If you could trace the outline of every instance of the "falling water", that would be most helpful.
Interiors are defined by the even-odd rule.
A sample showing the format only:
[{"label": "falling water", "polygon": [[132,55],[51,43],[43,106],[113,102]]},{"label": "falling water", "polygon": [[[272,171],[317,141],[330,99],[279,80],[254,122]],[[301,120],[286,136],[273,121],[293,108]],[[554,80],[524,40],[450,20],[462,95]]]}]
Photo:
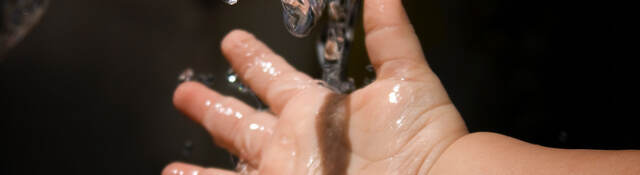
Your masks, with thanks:
[{"label": "falling water", "polygon": [[346,69],[347,57],[353,38],[353,27],[356,14],[358,14],[360,0],[282,0],[284,24],[291,34],[297,37],[306,37],[321,17],[325,7],[327,7],[328,19],[328,24],[323,33],[316,43],[318,60],[323,70],[322,79],[333,89],[338,92],[344,93],[354,90],[354,85],[353,80],[346,78]]},{"label": "falling water", "polygon": [[325,6],[325,0],[281,0],[283,8],[282,12],[285,26],[291,34],[297,37],[303,37],[307,36],[318,21],[321,17]]},{"label": "falling water", "polygon": [[342,93],[350,92],[355,89],[353,79],[346,78],[346,70],[348,59],[349,50],[354,38],[353,33],[353,28],[356,15],[359,9],[359,0],[329,0],[327,6],[328,10],[328,23],[323,35],[318,40],[316,46],[317,50],[318,60],[323,70],[322,79],[328,83],[335,90]]},{"label": "falling water", "polygon": [[[355,18],[359,11],[360,0],[281,0],[283,8],[282,10],[285,27],[293,36],[299,37],[303,37],[307,36],[322,16],[326,6],[328,17],[328,24],[323,33],[318,40],[316,45],[318,60],[323,70],[322,79],[334,90],[341,93],[346,93],[352,91],[355,87],[352,79],[346,77],[346,65],[350,47],[354,38],[353,33],[353,29]],[[238,2],[236,0],[222,0],[225,2],[232,5]]]},{"label": "falling water", "polygon": [[358,13],[360,0],[282,0],[284,21],[286,27],[294,36],[301,37],[308,35],[308,34],[322,16],[322,12],[327,6],[328,20],[328,24],[323,33],[316,43],[318,60],[323,70],[322,79],[334,90],[341,93],[345,93],[355,89],[353,80],[346,78],[346,68],[347,58],[351,44],[353,40],[353,28],[355,16]]}]

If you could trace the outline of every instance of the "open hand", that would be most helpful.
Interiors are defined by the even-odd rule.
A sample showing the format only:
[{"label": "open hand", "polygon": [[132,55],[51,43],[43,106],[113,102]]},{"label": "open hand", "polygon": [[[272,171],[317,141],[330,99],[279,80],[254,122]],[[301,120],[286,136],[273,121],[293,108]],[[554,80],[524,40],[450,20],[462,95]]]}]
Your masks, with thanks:
[{"label": "open hand", "polygon": [[[270,175],[322,174],[329,175],[352,174],[427,174],[434,163],[449,145],[468,132],[460,116],[435,74],[429,69],[417,37],[407,17],[400,0],[364,0],[364,24],[368,54],[377,74],[375,82],[350,94],[338,94],[323,86],[305,74],[298,71],[249,33],[239,30],[230,32],[222,42],[222,50],[234,69],[248,86],[271,107],[269,112],[256,110],[234,98],[224,96],[198,83],[188,82],[179,85],[174,96],[174,103],[178,109],[202,125],[211,133],[217,144],[235,154],[247,163],[243,173]],[[180,163],[174,163],[165,168],[162,174],[199,174],[203,175],[238,174],[235,172]]]}]

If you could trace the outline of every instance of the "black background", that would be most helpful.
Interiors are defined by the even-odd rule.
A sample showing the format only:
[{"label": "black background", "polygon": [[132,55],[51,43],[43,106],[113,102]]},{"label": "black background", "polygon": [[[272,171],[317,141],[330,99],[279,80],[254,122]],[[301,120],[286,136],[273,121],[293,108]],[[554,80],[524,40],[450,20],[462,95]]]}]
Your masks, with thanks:
[{"label": "black background", "polygon": [[[297,68],[317,77],[320,71],[314,55],[314,37],[297,39],[287,33],[281,21],[279,1],[241,0],[236,6],[228,6],[216,0],[183,0],[179,1],[157,0],[65,0],[52,2],[42,21],[0,64],[0,117],[2,145],[0,174],[159,174],[164,165],[177,160],[205,165],[230,168],[232,164],[230,154],[214,146],[207,133],[173,108],[171,101],[178,74],[188,67],[214,76],[213,88],[227,94],[234,94],[233,90],[223,82],[228,66],[219,52],[219,41],[232,28],[242,28],[254,33]],[[639,134],[632,109],[634,102],[623,102],[629,91],[614,77],[620,77],[619,63],[612,59],[622,46],[612,38],[619,36],[616,22],[602,15],[605,6],[580,3],[563,5],[556,2],[493,0],[481,1],[447,0],[405,0],[404,4],[420,38],[431,66],[440,77],[471,131],[489,131],[501,133],[540,145],[567,148],[614,149],[640,149]],[[351,56],[349,73],[360,83],[367,74],[364,67],[368,63],[360,24],[355,45]],[[250,100],[246,95],[236,93],[241,99]]]}]

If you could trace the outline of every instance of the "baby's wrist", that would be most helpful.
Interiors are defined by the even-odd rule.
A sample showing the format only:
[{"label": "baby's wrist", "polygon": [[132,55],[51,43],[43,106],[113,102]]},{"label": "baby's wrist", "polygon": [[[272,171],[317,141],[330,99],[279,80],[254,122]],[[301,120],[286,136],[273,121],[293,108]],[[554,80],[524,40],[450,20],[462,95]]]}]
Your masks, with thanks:
[{"label": "baby's wrist", "polygon": [[[474,133],[470,133],[458,138],[449,145],[440,155],[437,160],[434,161],[427,174],[429,175],[450,174],[457,174],[465,171],[466,166],[468,166],[466,161],[470,160],[464,158],[470,153],[475,152],[482,148],[486,142],[493,143],[505,140],[503,139],[508,137],[499,134],[487,132],[478,132]],[[492,155],[487,155],[486,160],[476,160],[479,161],[490,161]]]}]

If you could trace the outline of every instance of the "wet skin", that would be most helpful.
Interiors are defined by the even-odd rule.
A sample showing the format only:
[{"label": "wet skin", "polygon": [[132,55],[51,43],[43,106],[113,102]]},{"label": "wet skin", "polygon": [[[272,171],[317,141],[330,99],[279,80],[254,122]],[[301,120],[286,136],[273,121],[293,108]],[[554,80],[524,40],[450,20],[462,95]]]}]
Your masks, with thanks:
[{"label": "wet skin", "polygon": [[[294,174],[428,174],[430,169],[447,147],[468,132],[455,106],[451,102],[437,77],[429,68],[418,40],[399,0],[364,0],[364,24],[368,54],[377,74],[375,82],[350,94],[337,94],[321,85],[307,75],[296,70],[252,35],[238,29],[229,33],[222,42],[222,51],[240,77],[264,101],[271,107],[270,111],[258,111],[234,98],[224,96],[198,83],[188,82],[179,85],[174,95],[174,103],[177,108],[202,125],[209,131],[218,145],[232,152],[248,162],[246,173],[271,175]],[[236,172],[212,168],[206,168],[180,163],[173,163],[165,168],[162,174],[237,174]]]}]

